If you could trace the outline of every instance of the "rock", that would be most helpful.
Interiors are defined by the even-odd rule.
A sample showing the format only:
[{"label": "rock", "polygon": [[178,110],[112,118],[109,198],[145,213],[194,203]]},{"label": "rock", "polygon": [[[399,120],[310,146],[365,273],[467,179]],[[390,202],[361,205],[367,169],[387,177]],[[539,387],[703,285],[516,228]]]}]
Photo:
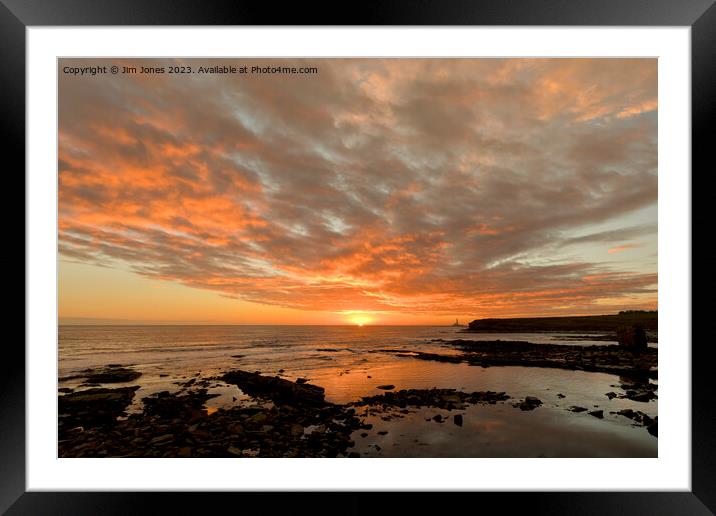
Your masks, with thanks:
[{"label": "rock", "polygon": [[632,326],[625,326],[619,327],[616,331],[618,344],[622,347],[637,351],[647,349],[647,341],[646,334],[642,327],[637,325]]},{"label": "rock", "polygon": [[65,429],[81,426],[86,428],[112,424],[116,421],[117,417],[125,415],[125,410],[132,400],[139,386],[112,389],[102,388],[94,388],[70,393],[58,397],[58,429],[61,437]]},{"label": "rock", "polygon": [[657,397],[653,392],[645,391],[638,391],[630,390],[626,392],[626,398],[630,399],[634,401],[643,402],[647,402]]},{"label": "rock", "polygon": [[435,422],[441,423],[443,422],[443,418],[442,415],[438,414],[434,416],[433,416],[432,420],[437,421]]},{"label": "rock", "polygon": [[385,430],[381,431],[378,431],[377,434],[380,435],[387,435],[388,433],[388,431],[384,431]]},{"label": "rock", "polygon": [[401,408],[409,406],[424,406],[435,407],[449,410],[456,408],[455,403],[490,404],[509,399],[508,395],[503,392],[483,391],[467,393],[453,389],[434,389],[411,389],[396,391],[374,396],[363,397],[361,401],[352,403],[357,406],[369,405],[390,406]]},{"label": "rock", "polygon": [[140,377],[142,373],[116,364],[111,364],[104,368],[94,369],[89,369],[85,371],[83,376],[88,383],[117,383],[128,382]]},{"label": "rock", "polygon": [[562,399],[566,397],[566,396],[560,393],[558,393],[557,396],[558,398]]},{"label": "rock", "polygon": [[63,393],[68,393],[73,392],[74,389],[64,387],[66,388],[58,388],[58,392]]},{"label": "rock", "polygon": [[408,353],[403,350],[383,350],[401,357],[455,363],[466,363],[472,366],[511,366],[542,367],[601,372],[647,378],[657,378],[658,374],[657,365],[658,351],[654,348],[639,349],[616,345],[591,345],[539,344],[522,341],[476,341],[459,339],[450,341],[444,344],[461,350],[462,354],[445,354],[421,352],[417,351]]},{"label": "rock", "polygon": [[173,434],[165,434],[154,438],[150,440],[150,444],[155,445],[159,445],[167,443],[175,438]]},{"label": "rock", "polygon": [[243,455],[242,450],[237,448],[233,446],[229,446],[227,450],[228,453],[235,456],[241,456]]},{"label": "rock", "polygon": [[236,434],[243,434],[245,430],[244,426],[242,424],[238,423],[234,423],[232,424],[227,426],[227,430],[229,433]]},{"label": "rock", "polygon": [[517,405],[521,410],[526,411],[533,410],[538,407],[542,405],[542,401],[535,397],[527,396],[524,401]]},{"label": "rock", "polygon": [[224,374],[221,378],[224,382],[237,385],[242,391],[251,396],[266,398],[280,404],[308,403],[315,405],[324,405],[324,389],[307,383],[299,384],[277,377],[263,376],[259,373],[253,373],[237,370]]},{"label": "rock", "polygon": [[588,410],[587,408],[578,406],[573,406],[568,409],[573,412],[580,413]]},{"label": "rock", "polygon": [[[295,383],[276,377],[264,377],[259,373],[248,373],[245,377],[239,374],[240,388],[259,393],[261,397],[274,403],[240,404],[209,412],[205,407],[205,401],[212,396],[201,385],[201,378],[191,387],[175,392],[163,391],[144,398],[143,410],[124,416],[124,410],[133,398],[138,387],[115,389],[96,389],[60,395],[57,402],[60,408],[58,455],[64,457],[230,457],[238,456],[285,457],[335,457],[348,455],[348,450],[355,444],[351,437],[356,430],[373,426],[361,422],[355,408],[324,401],[321,387]],[[366,409],[360,418],[372,411]]]},{"label": "rock", "polygon": [[262,424],[266,421],[267,417],[265,413],[261,412],[260,412],[248,418],[247,422],[255,425]]},{"label": "rock", "polygon": [[587,413],[599,419],[603,419],[603,410],[594,410],[596,411],[591,411]]},{"label": "rock", "polygon": [[191,420],[202,416],[204,403],[209,399],[218,396],[218,394],[208,394],[206,389],[197,389],[199,390],[177,393],[170,393],[167,391],[162,391],[150,396],[143,398],[144,408],[144,412],[148,415],[152,415],[162,419],[170,420],[178,418],[182,420]]},{"label": "rock", "polygon": [[381,385],[377,386],[378,389],[385,390],[391,390],[395,388],[395,386],[390,384],[386,384],[388,385]]},{"label": "rock", "polygon": [[364,432],[363,432],[359,435],[364,438],[368,436],[368,433]]},{"label": "rock", "polygon": [[658,437],[658,417],[656,417],[651,424],[647,426],[647,431],[652,435],[656,437]]},{"label": "rock", "polygon": [[628,418],[633,420],[637,424],[648,427],[654,422],[656,421],[656,418],[652,419],[651,417],[644,413],[640,411],[635,411],[631,409],[622,409],[615,413],[621,415]]},{"label": "rock", "polygon": [[304,378],[297,378],[296,381],[297,384],[304,384],[308,382],[308,379]]},{"label": "rock", "polygon": [[454,423],[456,425],[461,427],[463,424],[463,416],[459,414],[458,414],[453,417]]},{"label": "rock", "polygon": [[348,458],[360,458],[360,455],[358,453],[354,452],[350,452],[348,455]]},{"label": "rock", "polygon": [[624,389],[625,393],[620,395],[612,392],[606,394],[610,399],[615,398],[626,398],[631,400],[645,403],[657,398],[656,392],[658,389],[658,385],[649,382],[648,379],[642,378],[622,378],[621,388]]}]

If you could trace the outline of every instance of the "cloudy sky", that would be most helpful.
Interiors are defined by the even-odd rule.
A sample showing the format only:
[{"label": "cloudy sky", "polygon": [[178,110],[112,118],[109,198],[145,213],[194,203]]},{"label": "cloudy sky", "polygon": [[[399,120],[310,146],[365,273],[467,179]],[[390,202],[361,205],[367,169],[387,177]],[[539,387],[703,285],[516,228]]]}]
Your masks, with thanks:
[{"label": "cloudy sky", "polygon": [[[377,59],[245,60],[59,60],[59,317],[159,321],[313,324],[354,322],[439,324],[490,316],[586,314],[657,307],[657,60],[651,59]],[[154,74],[75,76],[61,73],[64,66],[119,65],[123,66],[230,65],[315,66],[320,72],[309,75],[242,75]]]}]

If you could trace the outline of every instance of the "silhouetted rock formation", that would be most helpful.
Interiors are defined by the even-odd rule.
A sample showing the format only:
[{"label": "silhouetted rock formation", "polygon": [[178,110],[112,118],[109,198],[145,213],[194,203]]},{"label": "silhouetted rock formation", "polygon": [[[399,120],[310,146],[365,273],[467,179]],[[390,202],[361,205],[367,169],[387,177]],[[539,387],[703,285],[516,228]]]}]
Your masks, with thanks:
[{"label": "silhouetted rock formation", "polygon": [[637,325],[646,330],[658,331],[658,312],[630,311],[612,315],[582,316],[550,317],[528,318],[482,319],[474,320],[468,324],[468,331],[485,332],[521,332],[544,331],[601,331],[613,332],[621,326],[632,326]]},{"label": "silhouetted rock formation", "polygon": [[248,395],[272,400],[277,403],[291,403],[324,404],[324,388],[306,383],[296,383],[274,376],[264,376],[259,373],[255,373],[239,370],[235,370],[225,374],[220,378],[225,382],[236,385]]},{"label": "silhouetted rock formation", "polygon": [[556,368],[618,374],[627,377],[658,378],[657,366],[658,350],[654,348],[645,348],[636,354],[630,349],[616,345],[605,346],[597,345],[588,346],[553,344],[537,344],[524,341],[487,341],[455,340],[446,341],[444,345],[454,347],[462,351],[462,354],[441,354],[415,351],[407,353],[402,350],[385,349],[381,351],[394,353],[400,357],[455,363],[467,362],[471,365],[484,367],[495,366],[518,366]]},{"label": "silhouetted rock formation", "polygon": [[620,346],[634,350],[643,350],[647,348],[647,338],[644,330],[641,326],[635,325],[633,326],[624,326],[620,327],[616,330],[617,336],[617,340]]}]

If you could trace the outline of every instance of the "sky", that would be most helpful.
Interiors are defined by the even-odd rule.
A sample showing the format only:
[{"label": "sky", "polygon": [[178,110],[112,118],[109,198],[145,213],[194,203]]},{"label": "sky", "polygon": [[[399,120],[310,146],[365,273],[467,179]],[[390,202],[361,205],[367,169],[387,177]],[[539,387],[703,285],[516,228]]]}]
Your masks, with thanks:
[{"label": "sky", "polygon": [[[104,322],[280,324],[446,324],[486,317],[577,315],[657,308],[657,59],[442,59],[225,59],[59,60],[58,225],[59,268],[58,289],[60,322]],[[65,66],[111,65],[142,67],[242,65],[317,67],[316,74],[124,74],[72,75],[61,72]]]}]

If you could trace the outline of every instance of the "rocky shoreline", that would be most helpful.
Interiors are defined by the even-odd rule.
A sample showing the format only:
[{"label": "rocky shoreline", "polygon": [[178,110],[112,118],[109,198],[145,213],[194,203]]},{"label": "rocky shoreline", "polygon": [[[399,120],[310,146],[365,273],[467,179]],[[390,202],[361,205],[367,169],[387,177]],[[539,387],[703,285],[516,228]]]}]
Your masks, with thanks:
[{"label": "rocky shoreline", "polygon": [[[508,403],[522,411],[532,411],[544,405],[535,395],[516,400],[504,392],[483,391],[465,392],[454,389],[411,389],[393,390],[396,386],[386,384],[375,387],[385,392],[343,404],[326,401],[324,389],[300,377],[296,381],[242,370],[233,370],[208,378],[196,377],[173,383],[179,386],[177,392],[161,391],[143,397],[140,404],[135,399],[140,386],[99,387],[96,382],[101,378],[102,384],[131,383],[143,374],[129,366],[114,364],[96,369],[87,369],[69,378],[84,381],[75,388],[59,388],[58,457],[359,457],[354,439],[367,437],[371,431],[380,436],[387,434],[387,430],[374,431],[367,419],[383,421],[405,417],[425,407],[448,412],[428,415],[427,421],[441,423],[452,420],[455,425],[462,426],[465,410],[470,406]],[[453,341],[448,344],[464,351],[462,355],[414,353],[400,355],[427,360],[468,362],[472,365],[511,365],[516,360],[507,349],[523,351],[528,365],[546,363],[545,367],[570,367],[574,364],[589,365],[612,356],[617,356],[617,363],[609,363],[610,367],[624,366],[618,355],[594,350],[579,360],[568,345],[559,356],[550,348],[535,356],[529,343],[499,342],[476,345],[469,341]],[[656,386],[642,376],[625,375],[618,386],[624,391],[606,393],[607,399],[622,398],[646,402],[656,397]],[[217,395],[208,391],[220,383],[234,385],[247,396],[229,407],[207,408],[206,402]],[[630,419],[633,425],[646,427],[650,434],[657,436],[657,420],[640,411],[628,409],[610,413]],[[637,370],[643,372],[651,360],[651,354],[639,359]],[[602,420],[604,410],[590,410],[588,414]],[[588,409],[574,406],[566,410],[578,413]],[[140,406],[140,411],[128,412],[129,405]],[[559,365],[559,357],[571,359]]]},{"label": "rocky shoreline", "polygon": [[594,345],[590,346],[551,344],[538,344],[522,341],[478,341],[457,339],[459,340],[441,341],[444,346],[459,350],[461,354],[447,354],[420,352],[408,352],[398,349],[384,349],[378,351],[394,353],[398,356],[427,360],[456,363],[467,363],[474,366],[488,367],[493,366],[517,366],[555,368],[615,374],[622,376],[646,379],[658,377],[657,362],[659,350],[651,348],[639,351],[634,351],[614,345]]},{"label": "rocky shoreline", "polygon": [[[451,410],[463,408],[469,404],[491,404],[509,399],[505,393],[483,392],[466,393],[450,389],[411,390],[391,392],[343,405],[326,402],[321,387],[302,382],[294,382],[275,376],[265,376],[260,373],[234,370],[212,379],[192,379],[181,383],[181,389],[174,393],[163,391],[143,398],[142,413],[127,414],[126,410],[139,387],[93,388],[72,392],[59,396],[59,457],[359,457],[357,453],[349,451],[355,444],[350,435],[357,430],[371,430],[373,425],[364,423],[365,416],[380,412],[385,420],[391,420],[390,409],[397,407],[435,407]],[[207,410],[203,404],[213,396],[206,391],[214,379],[237,385],[252,398],[250,403],[226,409]],[[461,416],[457,415],[454,420],[461,423]],[[356,408],[363,408],[363,413],[359,415]]]}]

